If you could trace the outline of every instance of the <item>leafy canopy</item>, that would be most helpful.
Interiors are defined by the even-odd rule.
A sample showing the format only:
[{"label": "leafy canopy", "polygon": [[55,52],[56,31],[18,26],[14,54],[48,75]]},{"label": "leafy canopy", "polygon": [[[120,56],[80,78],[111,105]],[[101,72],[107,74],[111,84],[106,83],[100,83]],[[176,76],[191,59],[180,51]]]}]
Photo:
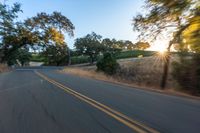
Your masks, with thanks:
[{"label": "leafy canopy", "polygon": [[21,5],[17,3],[16,3],[11,7],[7,5],[0,3],[0,61],[2,62],[6,62],[15,51],[22,47],[34,47],[32,48],[46,47],[50,45],[55,45],[59,44],[66,45],[64,35],[67,32],[69,36],[73,36],[74,27],[70,20],[59,12],[53,12],[52,14],[48,14],[43,12],[42,13],[38,13],[35,17],[30,18],[21,22],[17,21],[18,13],[21,12]]},{"label": "leafy canopy", "polygon": [[74,45],[76,49],[80,54],[84,55],[88,55],[90,57],[91,63],[93,63],[95,59],[96,59],[98,54],[100,54],[100,52],[103,52],[104,48],[105,48],[103,44],[102,46],[101,39],[102,37],[101,36],[96,34],[97,33],[91,32],[93,33],[89,34],[82,38],[77,38],[75,41]]},{"label": "leafy canopy", "polygon": [[51,46],[47,46],[45,50],[42,53],[42,54],[45,58],[45,61],[46,65],[54,65],[58,66],[61,65],[66,65],[68,60],[68,49],[66,45],[49,45]]},{"label": "leafy canopy", "polygon": [[[178,43],[178,44],[182,43],[185,36],[183,36],[183,32],[189,28],[193,24],[191,20],[192,19],[197,16],[200,16],[194,12],[198,12],[199,8],[198,6],[200,1],[196,0],[146,0],[146,8],[145,8],[147,12],[146,14],[140,14],[135,17],[134,17],[133,21],[134,29],[135,30],[140,32],[140,38],[144,40],[148,40],[149,39],[154,40],[158,38],[160,35],[169,36],[170,40],[168,49],[174,44]],[[196,33],[198,32],[194,31],[192,31]]]}]

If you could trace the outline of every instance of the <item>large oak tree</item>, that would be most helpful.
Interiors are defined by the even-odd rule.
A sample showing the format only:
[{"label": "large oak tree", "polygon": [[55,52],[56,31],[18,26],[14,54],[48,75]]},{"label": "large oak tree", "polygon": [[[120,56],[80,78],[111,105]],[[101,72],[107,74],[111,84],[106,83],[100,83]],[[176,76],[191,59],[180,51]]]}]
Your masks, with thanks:
[{"label": "large oak tree", "polygon": [[77,51],[78,52],[83,55],[86,55],[90,57],[90,63],[92,64],[100,53],[101,51],[102,53],[105,49],[105,47],[101,42],[101,38],[102,38],[101,36],[96,34],[97,33],[92,32],[92,33],[85,36],[86,37],[78,38],[76,39],[74,45]]},{"label": "large oak tree", "polygon": [[48,14],[43,12],[42,13],[38,13],[35,17],[29,18],[28,19],[21,22],[17,21],[19,11],[20,13],[21,11],[21,7],[19,3],[16,3],[11,7],[7,5],[0,3],[0,62],[7,62],[7,61],[14,52],[20,48],[25,46],[34,47],[41,47],[45,48],[46,46],[53,45],[66,45],[64,35],[67,32],[69,36],[73,36],[74,27],[70,20],[59,12],[53,12],[52,14]]}]

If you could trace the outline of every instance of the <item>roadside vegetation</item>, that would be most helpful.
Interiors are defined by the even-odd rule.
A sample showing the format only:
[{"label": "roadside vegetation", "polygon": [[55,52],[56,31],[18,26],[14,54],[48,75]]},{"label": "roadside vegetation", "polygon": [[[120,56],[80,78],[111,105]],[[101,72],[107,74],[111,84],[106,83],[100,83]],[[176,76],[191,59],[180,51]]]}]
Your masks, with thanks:
[{"label": "roadside vegetation", "polygon": [[102,71],[109,75],[111,75],[116,74],[118,69],[120,69],[119,65],[117,61],[114,56],[110,53],[105,53],[101,59],[99,59],[96,65],[97,67],[97,71]]},{"label": "roadside vegetation", "polygon": [[37,53],[32,53],[31,56],[32,54],[30,61],[37,62],[45,62],[45,58],[39,54]]},{"label": "roadside vegetation", "polygon": [[[122,51],[114,53],[113,56],[117,59],[136,58],[139,57],[146,57],[154,55],[156,52],[157,51],[137,50],[128,50],[126,51]],[[90,57],[86,55],[74,55],[72,53],[71,57],[71,65],[80,64],[86,63],[90,63]],[[43,55],[39,54],[32,54],[32,56],[30,60],[30,61],[37,62],[45,62],[45,57]],[[96,61],[103,57],[103,55],[98,55],[96,60],[94,61]],[[73,52],[72,50],[71,54],[72,52]]]},{"label": "roadside vegetation", "polygon": [[[163,66],[163,70],[160,85],[162,89],[166,88],[170,72],[171,66],[170,64],[171,60],[171,52],[173,46],[176,50],[180,53],[179,56],[178,61],[175,62],[172,68],[173,70],[173,77],[178,84],[180,89],[186,90],[194,95],[199,95],[200,85],[199,87],[200,79],[199,67],[198,65],[200,61],[198,58],[200,54],[200,11],[200,5],[198,0],[190,0],[178,1],[164,0],[166,1],[158,0],[147,0],[144,6],[146,11],[146,14],[141,13],[134,17],[133,22],[133,26],[134,30],[140,33],[139,37],[144,40],[155,40],[161,37],[169,38],[170,40],[167,47],[165,54],[165,61]],[[184,56],[184,53],[193,53],[189,56]]]},{"label": "roadside vegetation", "polygon": [[[29,60],[29,50],[35,50],[35,51],[39,50],[44,52],[48,50],[52,53],[46,54],[45,55],[47,62],[53,62],[49,61],[50,57],[59,57],[57,56],[63,57],[62,52],[62,48],[60,49],[61,46],[67,47],[66,44],[64,34],[68,34],[69,36],[73,36],[73,32],[75,28],[71,21],[67,17],[56,11],[50,14],[43,12],[39,13],[35,16],[29,18],[23,21],[18,21],[18,14],[23,11],[21,9],[21,4],[16,3],[11,6],[4,4],[0,2],[0,39],[1,37],[0,46],[0,62],[10,65],[15,65],[17,62],[19,65],[19,59],[21,59],[24,61],[20,61],[22,66]],[[56,53],[48,49],[55,46],[57,50]],[[17,57],[18,53],[20,54],[23,49],[23,58]],[[56,61],[52,63],[60,64],[60,62]]]},{"label": "roadside vegetation", "polygon": [[[174,77],[173,72],[174,71],[173,67],[173,63],[177,61],[179,57],[176,55],[173,56],[171,60],[170,65],[169,75],[167,80],[167,84],[165,90],[161,89],[160,84],[162,77],[164,62],[163,58],[158,57],[160,56],[155,55],[150,57],[139,58],[134,61],[130,60],[122,60],[118,61],[119,66],[115,74],[110,74],[110,72],[103,71],[99,71],[97,66],[94,65],[92,66],[68,67],[61,71],[62,72],[88,78],[95,79],[118,84],[149,90],[171,94],[186,96],[192,95],[199,96],[199,95],[196,91],[195,93],[188,88],[189,89],[184,89],[179,87],[181,86],[179,85]],[[184,84],[188,85],[188,82]]]},{"label": "roadside vegetation", "polygon": [[9,71],[9,67],[5,64],[0,64],[0,73]]}]

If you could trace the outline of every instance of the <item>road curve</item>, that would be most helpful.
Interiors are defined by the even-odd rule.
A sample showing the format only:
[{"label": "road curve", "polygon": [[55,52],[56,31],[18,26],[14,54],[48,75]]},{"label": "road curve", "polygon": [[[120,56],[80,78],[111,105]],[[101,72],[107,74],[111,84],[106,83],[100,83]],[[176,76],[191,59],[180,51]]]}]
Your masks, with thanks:
[{"label": "road curve", "polygon": [[92,133],[90,132],[109,133],[150,132],[175,133],[199,133],[200,129],[200,101],[188,99],[180,97],[172,96],[126,87],[91,79],[83,78],[67,74],[58,73],[55,69],[29,69],[20,69],[12,72],[0,74],[0,133],[76,133]]}]

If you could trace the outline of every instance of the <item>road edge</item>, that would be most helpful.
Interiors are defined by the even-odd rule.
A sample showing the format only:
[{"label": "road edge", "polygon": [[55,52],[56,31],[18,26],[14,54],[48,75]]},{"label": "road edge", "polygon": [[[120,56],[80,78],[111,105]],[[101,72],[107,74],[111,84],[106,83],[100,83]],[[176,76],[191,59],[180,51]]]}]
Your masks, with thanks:
[{"label": "road edge", "polygon": [[166,95],[171,96],[175,96],[183,98],[185,98],[193,100],[200,100],[200,97],[196,96],[194,96],[187,94],[179,92],[175,92],[175,94],[173,91],[173,93],[169,91],[165,91],[156,89],[148,88],[143,87],[132,84],[124,83],[116,81],[107,80],[99,79],[94,77],[90,77],[88,76],[84,77],[83,75],[74,74],[72,73],[68,73],[64,71],[60,70],[56,70],[59,72],[57,73],[69,74],[80,77],[90,79],[104,82],[113,84],[121,86],[128,87],[132,89],[142,90],[145,91],[157,93]]}]

